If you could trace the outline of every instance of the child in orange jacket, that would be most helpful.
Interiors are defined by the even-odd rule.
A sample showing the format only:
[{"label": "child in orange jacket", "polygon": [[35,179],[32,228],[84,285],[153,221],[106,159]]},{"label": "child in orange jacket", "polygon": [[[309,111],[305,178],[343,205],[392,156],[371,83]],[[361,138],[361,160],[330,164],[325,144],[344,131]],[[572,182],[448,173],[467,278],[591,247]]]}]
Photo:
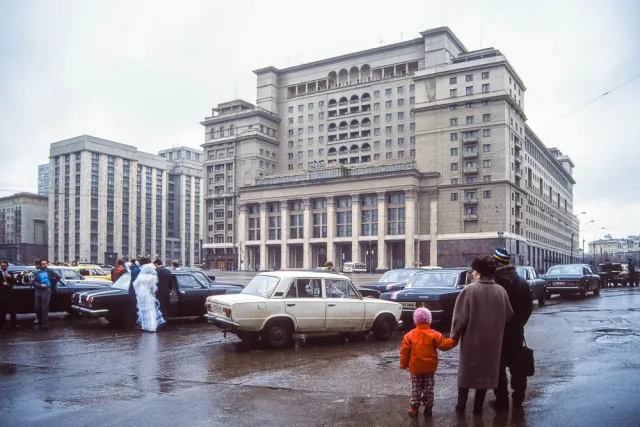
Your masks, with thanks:
[{"label": "child in orange jacket", "polygon": [[438,363],[438,355],[437,350],[447,351],[453,348],[457,343],[454,339],[446,338],[440,333],[430,328],[432,317],[431,312],[425,308],[417,308],[413,315],[416,328],[405,335],[400,352],[400,369],[410,369],[412,384],[412,396],[410,400],[411,407],[407,413],[412,417],[417,417],[420,404],[424,405],[424,417],[431,417],[434,400],[434,376]]}]

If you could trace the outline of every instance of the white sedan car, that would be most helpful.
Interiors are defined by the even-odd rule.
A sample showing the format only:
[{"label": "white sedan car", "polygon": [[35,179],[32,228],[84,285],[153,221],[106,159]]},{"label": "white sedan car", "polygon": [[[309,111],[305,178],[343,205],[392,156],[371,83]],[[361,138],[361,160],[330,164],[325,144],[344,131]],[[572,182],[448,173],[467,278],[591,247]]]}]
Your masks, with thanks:
[{"label": "white sedan car", "polygon": [[377,340],[388,340],[392,335],[394,330],[401,322],[402,306],[398,303],[370,298],[363,298],[347,276],[328,272],[290,270],[257,274],[240,294],[221,295],[208,297],[206,301],[207,318],[222,329],[235,333],[240,339],[249,341],[261,337],[268,347],[281,348],[291,345],[293,333],[307,334],[320,333],[365,333],[372,332]]}]

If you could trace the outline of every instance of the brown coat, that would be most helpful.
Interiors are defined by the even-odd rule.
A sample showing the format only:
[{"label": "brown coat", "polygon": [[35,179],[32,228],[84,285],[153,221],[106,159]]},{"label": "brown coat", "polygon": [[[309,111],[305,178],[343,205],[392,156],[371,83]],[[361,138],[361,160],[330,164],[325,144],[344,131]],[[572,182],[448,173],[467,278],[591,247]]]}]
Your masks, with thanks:
[{"label": "brown coat", "polygon": [[505,324],[512,315],[512,310],[506,291],[492,280],[480,279],[465,287],[458,298],[455,305],[452,323],[451,337],[455,339],[460,338],[460,356],[458,368],[458,384],[459,388],[478,389],[492,389],[497,387],[502,343]]}]

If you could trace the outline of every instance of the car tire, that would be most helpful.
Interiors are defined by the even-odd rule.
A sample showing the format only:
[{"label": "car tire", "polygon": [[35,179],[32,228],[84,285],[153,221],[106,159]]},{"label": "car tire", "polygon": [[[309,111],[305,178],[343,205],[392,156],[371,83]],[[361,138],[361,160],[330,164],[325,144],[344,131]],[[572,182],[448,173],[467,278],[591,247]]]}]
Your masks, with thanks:
[{"label": "car tire", "polygon": [[587,297],[587,292],[586,288],[583,288],[580,292],[579,294],[581,298],[586,299]]},{"label": "car tire", "polygon": [[600,294],[600,290],[601,289],[598,288],[594,289],[593,294],[595,296],[599,296]]},{"label": "car tire", "polygon": [[292,342],[292,337],[293,333],[290,323],[279,320],[268,323],[262,332],[262,340],[269,348],[280,349],[288,347]]},{"label": "car tire", "polygon": [[393,334],[395,326],[395,319],[393,322],[389,316],[385,316],[378,321],[373,328],[373,334],[376,340],[381,341],[386,341],[390,339]]},{"label": "car tire", "polygon": [[544,297],[542,297],[538,299],[538,306],[544,306],[546,301]]},{"label": "car tire", "polygon": [[546,291],[546,294],[545,299],[550,300],[552,296],[552,294],[548,291]]}]

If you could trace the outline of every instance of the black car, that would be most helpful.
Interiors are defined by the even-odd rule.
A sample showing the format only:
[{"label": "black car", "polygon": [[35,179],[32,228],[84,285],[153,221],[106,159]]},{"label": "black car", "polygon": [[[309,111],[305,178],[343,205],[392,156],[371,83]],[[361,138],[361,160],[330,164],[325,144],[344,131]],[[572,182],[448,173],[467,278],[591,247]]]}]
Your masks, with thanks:
[{"label": "black car", "polygon": [[588,292],[592,292],[596,296],[600,294],[600,277],[592,271],[589,265],[585,264],[567,264],[565,265],[558,265],[550,267],[546,274],[543,278],[546,283],[548,295],[557,294],[566,294],[577,293],[586,298]]},{"label": "black car", "polygon": [[408,282],[419,272],[425,271],[417,268],[403,268],[399,269],[390,270],[384,273],[376,283],[366,284],[360,286],[360,288],[364,288],[376,290],[382,293],[391,291],[404,289]]},{"label": "black car", "polygon": [[529,288],[531,292],[532,300],[537,300],[539,306],[543,306],[545,304],[546,296],[546,283],[543,279],[539,277],[535,269],[536,268],[525,266],[517,266],[516,270],[519,276],[527,281]]},{"label": "black car", "polygon": [[433,321],[448,321],[452,319],[455,302],[459,294],[467,283],[471,283],[473,279],[469,268],[445,268],[434,270],[423,270],[415,274],[403,290],[385,293],[379,298],[401,303],[403,307],[402,319],[407,326],[413,324],[413,314],[416,308],[425,307],[431,311]]},{"label": "black car", "polygon": [[[84,279],[77,272],[67,273],[67,269],[55,267],[50,267],[50,269],[59,274],[62,278],[58,284],[52,288],[49,310],[51,312],[63,312],[72,313],[71,302],[71,296],[77,292],[97,290],[104,290],[109,283],[101,280]],[[21,314],[35,313],[35,291],[33,285],[29,279],[36,271],[35,267],[31,266],[9,266],[7,272],[17,279],[18,283],[14,285],[14,300],[16,309],[16,313]]]},{"label": "black car", "polygon": [[[167,313],[163,312],[163,318],[201,316],[206,313],[205,304],[207,296],[223,294],[229,289],[237,288],[241,290],[242,286],[229,283],[214,282],[201,272],[196,271],[171,270],[172,288],[170,295],[170,309]],[[129,284],[127,280],[123,283],[116,283],[107,289],[105,289],[74,293],[71,309],[87,317],[96,318],[103,317],[110,322],[123,326],[127,325],[127,314],[129,308],[130,300],[128,294]]]}]

